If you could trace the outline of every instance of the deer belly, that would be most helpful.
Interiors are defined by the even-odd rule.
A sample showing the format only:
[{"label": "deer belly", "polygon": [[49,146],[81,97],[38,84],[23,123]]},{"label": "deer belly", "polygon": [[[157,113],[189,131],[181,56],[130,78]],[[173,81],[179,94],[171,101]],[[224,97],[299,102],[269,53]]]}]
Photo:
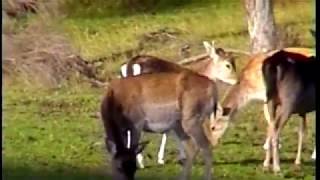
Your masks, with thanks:
[{"label": "deer belly", "polygon": [[158,133],[162,133],[168,131],[173,128],[181,116],[180,112],[176,109],[176,106],[169,106],[171,105],[163,106],[153,106],[151,105],[146,108],[144,120],[145,120],[144,130],[146,131]]}]

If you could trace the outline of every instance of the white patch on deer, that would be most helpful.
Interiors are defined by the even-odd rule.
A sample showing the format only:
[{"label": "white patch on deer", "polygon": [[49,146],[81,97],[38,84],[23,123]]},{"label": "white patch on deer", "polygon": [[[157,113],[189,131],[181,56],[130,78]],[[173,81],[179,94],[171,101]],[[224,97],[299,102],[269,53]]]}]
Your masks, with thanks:
[{"label": "white patch on deer", "polygon": [[133,64],[132,67],[133,71],[133,75],[135,76],[140,74],[141,72],[141,65],[139,64]]},{"label": "white patch on deer", "polygon": [[226,83],[231,85],[235,85],[237,82],[237,80],[235,79],[230,79],[232,78],[228,79],[219,79],[222,81]]},{"label": "white patch on deer", "polygon": [[127,132],[127,148],[129,149],[131,146],[131,132],[129,129]]},{"label": "white patch on deer", "polygon": [[164,155],[165,147],[167,139],[167,135],[164,133],[162,136],[161,144],[160,147],[158,155],[158,164],[164,164]]},{"label": "white patch on deer", "polygon": [[127,64],[123,64],[121,67],[121,73],[122,77],[126,77],[127,75]]},{"label": "white patch on deer", "polygon": [[289,62],[293,64],[295,64],[295,61],[293,59],[289,58],[287,59],[288,61]]},{"label": "white patch on deer", "polygon": [[140,152],[137,156],[137,159],[139,167],[142,169],[144,168],[143,159],[143,157],[141,153]]},{"label": "white patch on deer", "polygon": [[314,160],[316,159],[316,150],[315,148],[312,154],[311,158]]}]

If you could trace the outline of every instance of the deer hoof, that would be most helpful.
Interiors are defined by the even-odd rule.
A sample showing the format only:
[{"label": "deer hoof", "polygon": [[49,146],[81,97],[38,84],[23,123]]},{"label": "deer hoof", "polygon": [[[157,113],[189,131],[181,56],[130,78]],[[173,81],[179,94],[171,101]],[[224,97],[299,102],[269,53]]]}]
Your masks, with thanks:
[{"label": "deer hoof", "polygon": [[311,156],[311,159],[316,160],[316,153],[314,151]]},{"label": "deer hoof", "polygon": [[280,177],[284,177],[284,174],[280,171],[274,171],[274,175]]},{"label": "deer hoof", "polygon": [[273,171],[275,175],[281,175],[281,172],[280,167],[273,167]]},{"label": "deer hoof", "polygon": [[145,167],[143,164],[139,164],[139,168],[142,169],[146,168]]},{"label": "deer hoof", "polygon": [[162,165],[165,164],[164,160],[160,159],[158,160],[158,164]]}]

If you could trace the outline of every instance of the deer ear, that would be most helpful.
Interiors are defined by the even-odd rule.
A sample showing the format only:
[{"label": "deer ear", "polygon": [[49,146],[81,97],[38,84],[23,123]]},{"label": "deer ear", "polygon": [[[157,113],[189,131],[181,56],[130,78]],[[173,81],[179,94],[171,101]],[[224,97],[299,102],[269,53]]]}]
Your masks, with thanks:
[{"label": "deer ear", "polygon": [[216,48],[215,51],[217,55],[222,56],[226,56],[229,54],[225,52],[224,49],[220,48]]},{"label": "deer ear", "polygon": [[218,50],[220,49],[221,51],[221,48],[216,48],[215,45],[216,44],[214,40],[212,40],[210,48],[211,49],[209,54],[213,62],[216,63],[218,62],[220,54],[219,56],[219,52],[220,53]]},{"label": "deer ear", "polygon": [[230,114],[231,110],[231,108],[229,108],[223,107],[223,111],[222,116],[225,116]]},{"label": "deer ear", "polygon": [[135,147],[135,153],[137,154],[141,153],[149,142],[150,141],[145,141],[140,143],[136,146]]},{"label": "deer ear", "polygon": [[211,46],[209,42],[205,41],[203,41],[203,45],[205,48],[207,53],[210,54],[211,54],[212,47]]}]

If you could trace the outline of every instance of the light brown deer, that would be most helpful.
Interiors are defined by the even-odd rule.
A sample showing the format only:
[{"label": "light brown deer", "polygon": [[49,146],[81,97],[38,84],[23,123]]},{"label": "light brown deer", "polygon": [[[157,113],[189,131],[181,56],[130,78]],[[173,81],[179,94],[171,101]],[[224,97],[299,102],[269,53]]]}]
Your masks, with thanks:
[{"label": "light brown deer", "polygon": [[[132,58],[126,63],[121,66],[121,77],[135,76],[135,75],[152,73],[167,72],[180,72],[186,70],[191,70],[207,77],[215,81],[218,81],[218,85],[226,84],[230,85],[234,85],[237,81],[236,76],[236,69],[234,59],[231,53],[225,51],[221,48],[216,48],[214,41],[210,46],[209,42],[204,41],[203,44],[206,50],[208,55],[202,56],[190,62],[182,63],[182,66],[153,56],[145,55],[139,55]],[[164,153],[167,136],[166,134],[163,134],[161,143],[158,154],[158,164],[164,164]],[[185,157],[185,153],[181,144],[178,140],[179,154],[179,162],[183,163]],[[137,155],[138,163],[140,168],[144,168],[143,159],[142,153]]]},{"label": "light brown deer", "polygon": [[101,114],[107,136],[106,141],[107,148],[112,155],[113,178],[118,179],[133,179],[137,168],[135,164],[136,160],[135,156],[138,151],[136,145],[139,141],[141,132],[146,131],[156,133],[164,133],[173,130],[183,145],[187,156],[181,176],[182,179],[188,179],[191,173],[193,161],[199,150],[201,150],[205,164],[205,179],[212,179],[212,153],[210,149],[210,143],[203,127],[204,121],[212,115],[215,117],[218,104],[218,96],[216,84],[206,77],[188,70],[176,73],[164,73],[144,74],[115,80],[110,83],[101,106]]},{"label": "light brown deer", "polygon": [[[249,61],[240,74],[237,84],[232,87],[223,101],[221,113],[217,119],[212,123],[212,131],[213,137],[217,142],[222,136],[228,127],[230,122],[234,119],[235,114],[243,107],[249,103],[249,102],[254,100],[258,101],[263,102],[264,115],[269,125],[270,120],[270,116],[268,112],[268,107],[266,103],[266,89],[263,78],[262,71],[262,65],[264,61],[275,53],[280,50],[276,50],[268,53],[261,53],[253,56]],[[308,48],[298,48],[292,47],[283,49],[284,51],[296,53],[309,57],[313,55],[313,50]],[[267,151],[269,142],[269,138],[267,138],[263,148]]]}]

